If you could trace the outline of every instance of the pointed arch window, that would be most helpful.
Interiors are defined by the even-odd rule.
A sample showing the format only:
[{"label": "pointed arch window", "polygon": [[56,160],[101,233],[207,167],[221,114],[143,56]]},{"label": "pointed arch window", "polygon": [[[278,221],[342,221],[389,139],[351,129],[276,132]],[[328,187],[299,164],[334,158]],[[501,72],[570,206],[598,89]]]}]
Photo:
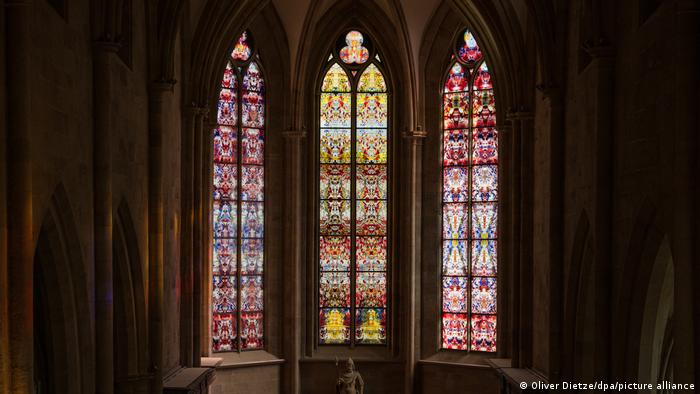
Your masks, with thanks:
[{"label": "pointed arch window", "polygon": [[442,258],[441,347],[445,349],[496,352],[497,296],[498,180],[498,133],[496,129],[496,110],[493,86],[490,72],[482,52],[473,35],[468,29],[455,42],[455,50],[443,84],[442,200]]},{"label": "pointed arch window", "polygon": [[264,299],[263,295],[265,199],[264,190],[265,83],[251,36],[245,31],[236,43],[225,68],[221,83],[217,115],[217,125],[213,135],[213,191],[211,212],[213,217],[212,292],[212,351],[219,352],[261,349],[264,344]]},{"label": "pointed arch window", "polygon": [[374,52],[370,40],[359,31],[353,30],[339,38],[334,52],[328,59],[319,94],[318,210],[319,218],[318,229],[319,343],[323,345],[334,344],[348,345],[387,344],[387,300],[389,256],[389,228],[388,224],[390,144],[388,115],[389,97],[383,66]]}]

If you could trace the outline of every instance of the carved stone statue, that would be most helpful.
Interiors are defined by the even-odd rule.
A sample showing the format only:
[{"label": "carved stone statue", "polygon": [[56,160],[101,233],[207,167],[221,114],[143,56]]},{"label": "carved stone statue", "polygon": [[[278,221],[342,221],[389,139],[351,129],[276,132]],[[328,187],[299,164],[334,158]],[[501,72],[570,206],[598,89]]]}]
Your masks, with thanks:
[{"label": "carved stone statue", "polygon": [[349,358],[346,364],[346,369],[344,373],[338,377],[336,385],[336,394],[364,394],[364,383],[362,377],[355,369],[353,360]]}]

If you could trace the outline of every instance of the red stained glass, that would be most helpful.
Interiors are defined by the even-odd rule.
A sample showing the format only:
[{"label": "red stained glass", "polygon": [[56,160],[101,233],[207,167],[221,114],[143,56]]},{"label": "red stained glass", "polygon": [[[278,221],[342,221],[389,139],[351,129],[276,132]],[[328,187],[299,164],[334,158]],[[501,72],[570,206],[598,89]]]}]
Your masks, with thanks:
[{"label": "red stained glass", "polygon": [[320,198],[325,199],[350,199],[350,165],[326,165],[324,164],[320,166]]},{"label": "red stained glass", "polygon": [[243,78],[243,89],[249,91],[253,91],[262,93],[265,90],[264,79],[263,79],[258,66],[254,61],[248,67],[245,74]]},{"label": "red stained glass", "polygon": [[320,163],[350,163],[351,153],[351,134],[349,129],[322,129],[320,134]]},{"label": "red stained glass", "polygon": [[383,128],[387,126],[387,93],[357,93],[357,127],[366,128]]},{"label": "red stained glass", "polygon": [[242,125],[245,127],[256,128],[260,128],[264,127],[265,107],[265,102],[264,97],[261,93],[249,91],[244,93],[242,97]]},{"label": "red stained glass", "polygon": [[474,79],[473,90],[479,90],[492,89],[493,87],[491,80],[491,76],[486,62],[483,62],[477,71]]},{"label": "red stained glass", "polygon": [[214,313],[233,313],[236,309],[236,292],[235,277],[223,276],[214,275],[213,280],[213,303],[212,308]]},{"label": "red stained glass", "polygon": [[244,128],[242,134],[242,141],[241,145],[242,153],[242,164],[249,164],[264,165],[264,132],[260,129]]},{"label": "red stained glass", "polygon": [[493,128],[478,128],[473,133],[473,147],[472,160],[473,164],[496,164],[498,161],[498,146],[497,131]]},{"label": "red stained glass", "polygon": [[472,315],[471,320],[471,350],[475,351],[492,352],[496,352],[496,341],[497,337],[496,326],[496,315]]},{"label": "red stained glass", "polygon": [[467,204],[455,203],[443,204],[443,239],[466,239],[468,232],[468,208]]},{"label": "red stained glass", "polygon": [[362,34],[358,31],[353,30],[347,33],[345,40],[346,46],[340,49],[339,56],[342,61],[347,64],[364,64],[369,58],[369,50],[363,46],[364,38]]},{"label": "red stained glass", "polygon": [[235,237],[237,232],[236,229],[237,222],[236,221],[236,206],[226,201],[215,201],[213,204],[213,219],[214,237],[219,238],[226,238]]},{"label": "red stained glass", "polygon": [[324,235],[350,235],[350,202],[346,200],[320,200],[320,232]]},{"label": "red stained glass", "polygon": [[350,307],[350,277],[348,272],[322,272],[320,275],[319,285],[320,305],[322,307]]},{"label": "red stained glass", "polygon": [[449,72],[444,86],[444,93],[457,92],[463,92],[468,90],[468,71],[458,63],[454,63]]},{"label": "red stained glass", "polygon": [[350,341],[350,308],[322,308],[319,312],[319,325],[320,329],[319,336],[319,342],[322,344],[348,344]]},{"label": "red stained glass", "polygon": [[235,200],[237,195],[237,190],[236,186],[237,182],[237,167],[233,164],[215,164],[213,170],[214,170],[213,189],[214,189],[213,196],[214,200]]},{"label": "red stained glass", "polygon": [[241,239],[241,273],[244,275],[262,275],[263,271],[264,249],[262,239]]},{"label": "red stained glass", "polygon": [[234,73],[233,68],[229,61],[226,66],[222,79],[221,86],[223,88],[231,88],[235,89],[237,86],[237,80]]},{"label": "red stained glass", "polygon": [[235,239],[215,239],[213,247],[213,274],[216,275],[220,274],[223,275],[235,275],[236,271],[236,262],[237,248]]},{"label": "red stained glass", "polygon": [[387,163],[387,133],[386,129],[358,129],[356,134],[357,134],[356,158],[358,163],[376,163],[380,164]]},{"label": "red stained glass", "polygon": [[496,201],[498,198],[498,167],[495,165],[485,165],[481,166],[472,166],[472,183],[471,187],[472,193],[472,201]]},{"label": "red stained glass", "polygon": [[241,315],[241,345],[242,349],[246,350],[261,349],[264,345],[264,337],[263,312],[243,312]]},{"label": "red stained glass", "polygon": [[444,312],[465,313],[468,311],[468,282],[466,277],[452,277],[448,276],[443,278],[442,283],[442,308]]},{"label": "red stained glass", "polygon": [[496,126],[496,113],[495,102],[492,90],[477,91],[474,94],[472,118],[473,127]]},{"label": "red stained glass", "polygon": [[263,287],[262,276],[240,276],[241,284],[241,307],[242,311],[262,311],[263,307]]},{"label": "red stained glass", "polygon": [[247,61],[252,53],[252,50],[248,41],[248,33],[244,31],[238,39],[231,54],[231,56],[234,60]]},{"label": "red stained glass", "polygon": [[375,307],[386,308],[386,273],[382,272],[360,272],[356,274],[356,294],[355,299],[356,307]]},{"label": "red stained glass", "polygon": [[382,200],[357,200],[357,235],[382,235],[386,234],[386,225],[387,221],[386,202]]},{"label": "red stained glass", "polygon": [[387,237],[357,237],[356,245],[357,249],[356,262],[356,271],[386,271],[387,267]]},{"label": "red stained glass", "polygon": [[460,129],[455,129],[451,130],[445,130],[443,134],[443,162],[444,166],[463,165],[467,165],[469,161],[468,157],[469,149],[469,136],[470,134],[468,130]]},{"label": "red stained glass", "polygon": [[241,187],[241,200],[246,201],[264,201],[264,192],[263,188],[264,184],[264,167],[260,166],[242,166]]},{"label": "red stained glass", "polygon": [[447,275],[466,276],[468,273],[468,250],[467,245],[468,241],[464,240],[449,240],[447,241],[443,241],[442,274]]},{"label": "red stained glass", "polygon": [[477,277],[472,278],[471,289],[472,294],[471,296],[472,302],[471,311],[472,313],[495,314],[497,309],[497,279],[492,277]]},{"label": "red stained glass", "polygon": [[225,314],[213,313],[212,330],[212,349],[214,352],[233,351],[237,346],[236,337],[237,339],[236,320],[235,315],[229,313]]},{"label": "red stained glass", "polygon": [[234,128],[226,126],[217,127],[214,132],[213,144],[214,150],[214,162],[235,163],[237,159],[237,152],[236,148],[237,144],[237,136]]},{"label": "red stained glass", "polygon": [[264,233],[264,207],[262,202],[241,202],[241,210],[242,218],[241,216],[242,228],[242,237],[247,238],[262,238]]},{"label": "red stained glass", "polygon": [[358,199],[387,199],[387,167],[384,165],[359,165],[357,168],[357,182],[356,191]]},{"label": "red stained glass", "polygon": [[236,96],[236,91],[233,89],[221,89],[220,94],[218,105],[217,120],[218,124],[225,125],[235,125],[237,121]]},{"label": "red stained glass", "polygon": [[445,167],[443,171],[443,202],[466,202],[468,199],[469,173],[467,167]]},{"label": "red stained glass", "polygon": [[469,102],[469,93],[451,93],[449,94],[445,94],[443,98],[443,113],[444,129],[461,129],[466,128],[470,125],[468,124],[469,108],[468,109]]},{"label": "red stained glass", "polygon": [[325,236],[320,238],[320,248],[319,257],[321,269],[323,271],[350,271],[350,266],[351,248],[350,237],[331,237]]},{"label": "red stained glass", "polygon": [[493,203],[475,203],[472,207],[472,239],[495,239],[497,236],[497,204]]},{"label": "red stained glass", "polygon": [[461,61],[471,65],[479,61],[483,56],[483,55],[472,33],[468,30],[466,30],[463,36],[463,40],[459,48],[458,55]]},{"label": "red stained glass", "polygon": [[450,313],[442,313],[442,348],[446,349],[463,350],[468,350],[468,343],[469,324],[467,315]]}]

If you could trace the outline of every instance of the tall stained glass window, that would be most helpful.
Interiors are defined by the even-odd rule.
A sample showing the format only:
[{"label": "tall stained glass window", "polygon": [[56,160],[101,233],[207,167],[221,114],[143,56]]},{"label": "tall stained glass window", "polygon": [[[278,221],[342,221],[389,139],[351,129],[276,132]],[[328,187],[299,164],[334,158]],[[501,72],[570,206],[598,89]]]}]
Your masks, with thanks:
[{"label": "tall stained glass window", "polygon": [[212,294],[212,351],[217,352],[262,349],[264,341],[263,319],[264,217],[264,138],[265,116],[265,84],[249,33],[244,32],[236,43],[223,74],[218,104],[217,126],[213,133],[213,186],[212,215],[213,219]]},{"label": "tall stained glass window", "polygon": [[466,30],[456,44],[455,53],[446,74],[443,87],[442,202],[442,255],[441,300],[442,348],[447,349],[496,352],[497,294],[498,176],[498,143],[496,125],[494,92],[489,70],[478,44],[470,31]]},{"label": "tall stained glass window", "polygon": [[319,256],[319,343],[348,345],[385,344],[387,340],[388,232],[387,220],[389,171],[388,100],[387,85],[378,56],[373,56],[372,44],[360,31],[350,31],[339,39],[334,53],[329,57],[320,91],[318,202],[319,216],[318,252]]}]

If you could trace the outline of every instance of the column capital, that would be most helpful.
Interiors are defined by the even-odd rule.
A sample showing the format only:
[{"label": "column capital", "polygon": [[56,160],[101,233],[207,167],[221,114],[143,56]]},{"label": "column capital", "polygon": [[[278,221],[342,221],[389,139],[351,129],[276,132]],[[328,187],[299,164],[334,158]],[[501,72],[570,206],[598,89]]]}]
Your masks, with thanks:
[{"label": "column capital", "polygon": [[427,131],[421,130],[423,129],[419,127],[417,130],[406,130],[402,132],[402,137],[407,139],[420,140],[427,137]]},{"label": "column capital", "polygon": [[197,104],[192,104],[190,105],[185,107],[185,114],[189,116],[206,115],[208,112],[208,107],[196,105]]},{"label": "column capital", "polygon": [[307,134],[306,130],[302,129],[303,130],[286,130],[282,132],[282,136],[287,140],[300,140],[306,138]]},{"label": "column capital", "polygon": [[510,121],[517,121],[530,120],[534,119],[534,113],[526,108],[524,107],[520,107],[517,109],[509,109],[506,114],[506,119]]},{"label": "column capital", "polygon": [[175,84],[177,81],[173,79],[169,80],[157,79],[159,80],[154,80],[150,82],[149,87],[149,93],[157,93],[172,92]]}]

